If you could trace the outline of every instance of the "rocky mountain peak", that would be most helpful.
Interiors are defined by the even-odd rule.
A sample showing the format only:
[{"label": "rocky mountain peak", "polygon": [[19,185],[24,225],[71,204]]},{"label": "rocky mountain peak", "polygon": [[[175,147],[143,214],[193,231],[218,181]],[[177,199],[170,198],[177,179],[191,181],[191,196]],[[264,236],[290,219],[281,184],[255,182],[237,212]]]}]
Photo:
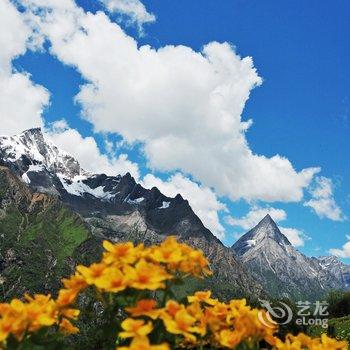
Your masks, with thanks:
[{"label": "rocky mountain peak", "polygon": [[329,266],[336,266],[331,256],[324,261],[313,258],[309,258],[296,250],[282,233],[270,215],[266,215],[256,226],[244,235],[234,244],[232,248],[244,265],[251,273],[266,289],[272,295],[279,297],[289,296],[288,297],[298,298],[307,296],[311,299],[318,295],[322,295],[326,290],[333,289],[340,289],[347,285],[346,281],[350,280],[347,271],[340,271],[339,266],[334,267],[334,272],[329,270]]},{"label": "rocky mountain peak", "polygon": [[3,165],[9,166],[10,164],[13,170],[18,170],[21,176],[28,171],[48,171],[57,174],[62,174],[69,179],[86,173],[80,166],[78,161],[66,152],[60,149],[49,140],[43,133],[41,128],[32,128],[25,131],[18,135],[10,136],[0,136],[0,157]]},{"label": "rocky mountain peak", "polygon": [[233,248],[238,255],[243,255],[247,253],[247,251],[257,249],[267,245],[276,244],[282,247],[288,248],[291,244],[287,238],[282,233],[279,229],[277,225],[268,213],[255,227],[244,235],[234,244]]},{"label": "rocky mountain peak", "polygon": [[266,214],[265,217],[258,223],[268,223],[274,225],[272,224],[276,224],[275,223],[271,216],[269,215],[271,214]]},{"label": "rocky mountain peak", "polygon": [[28,129],[22,132],[19,136],[20,138],[25,139],[31,140],[35,140],[36,143],[44,143],[44,136],[40,127],[36,127],[38,128],[34,128]]}]

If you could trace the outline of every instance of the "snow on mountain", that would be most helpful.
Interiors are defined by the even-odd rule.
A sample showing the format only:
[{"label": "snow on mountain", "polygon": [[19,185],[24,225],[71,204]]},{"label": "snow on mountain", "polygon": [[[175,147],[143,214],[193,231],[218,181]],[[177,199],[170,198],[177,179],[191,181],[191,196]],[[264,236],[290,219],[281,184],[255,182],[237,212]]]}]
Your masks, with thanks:
[{"label": "snow on mountain", "polygon": [[[25,131],[18,135],[12,136],[0,136],[0,163],[11,168],[12,171],[35,190],[65,197],[74,196],[88,198],[95,198],[106,202],[116,200],[135,206],[141,205],[145,198],[140,194],[125,193],[119,190],[119,184],[122,178],[120,175],[114,176],[107,176],[103,174],[95,174],[89,173],[82,168],[77,160],[66,152],[60,149],[44,136],[40,128],[34,128]],[[165,200],[160,203],[158,208],[165,209],[170,206],[170,201]],[[126,185],[128,191],[132,191],[132,186],[129,182],[132,178],[126,177]],[[73,198],[68,201],[74,202]]]},{"label": "snow on mountain", "polygon": [[86,174],[86,173],[80,166],[77,160],[56,146],[49,140],[45,139],[40,128],[34,128],[25,131],[19,135],[11,136],[0,136],[0,147],[2,159],[5,161],[14,162],[20,162],[26,160],[32,166],[27,169],[27,171],[41,171],[42,169],[34,168],[35,165],[44,167],[49,171],[56,173],[62,173],[68,178],[73,178],[74,176]]},{"label": "snow on mountain", "polygon": [[256,295],[262,294],[262,288],[249,275],[237,260],[232,250],[226,247],[206,228],[198,217],[193,211],[189,203],[179,194],[172,198],[167,197],[155,187],[147,189],[136,183],[135,179],[128,173],[124,175],[108,176],[104,174],[94,174],[88,173],[81,168],[78,161],[45,138],[40,129],[30,129],[17,136],[0,136],[0,165],[7,167],[13,175],[19,178],[35,191],[47,193],[55,196],[65,205],[82,217],[95,237],[114,241],[125,240],[141,241],[146,243],[159,242],[168,234],[176,235],[182,241],[203,250],[205,254],[209,259],[214,272],[213,283],[220,285],[224,282],[227,289],[250,292]]},{"label": "snow on mountain", "polygon": [[[272,295],[314,299],[330,289],[342,289],[350,287],[350,267],[342,263],[334,257],[308,258],[295,249],[281,232],[269,214],[255,227],[239,239],[231,249],[224,247],[202,223],[192,210],[188,202],[178,195],[174,198],[165,197],[157,188],[147,189],[136,183],[130,174],[111,176],[103,174],[91,174],[81,168],[78,161],[46,139],[39,127],[25,131],[18,136],[0,136],[0,164],[9,168],[13,173],[34,190],[59,196],[62,201],[72,209],[82,215],[97,234],[102,237],[106,235],[112,239],[117,240],[121,233],[130,230],[134,232],[136,227],[141,228],[148,236],[141,239],[152,239],[169,232],[180,235],[182,239],[199,247],[209,256],[218,275],[229,283],[240,284],[243,289],[249,286],[258,291],[260,287],[247,275],[243,265],[258,282]],[[240,259],[241,263],[237,262],[234,253]]]},{"label": "snow on mountain", "polygon": [[158,209],[164,209],[169,208],[170,204],[170,202],[164,201],[162,202],[162,206],[158,207]]},{"label": "snow on mountain", "polygon": [[145,198],[143,197],[139,197],[141,198],[137,198],[133,200],[129,199],[128,199],[125,201],[129,204],[135,205],[135,204],[137,205],[143,201],[144,201]]},{"label": "snow on mountain", "polygon": [[[25,131],[18,135],[12,136],[0,136],[0,154],[1,162],[11,167],[22,179],[25,183],[38,190],[49,193],[58,194],[62,189],[72,195],[79,196],[90,195],[103,200],[109,200],[116,195],[111,191],[105,190],[104,186],[90,187],[87,180],[96,176],[89,173],[80,167],[79,162],[73,157],[66,152],[60,149],[49,140],[45,138],[40,128],[34,128]],[[115,179],[113,184],[117,185],[119,180]]]},{"label": "snow on mountain", "polygon": [[72,195],[81,196],[85,194],[89,194],[97,198],[108,200],[114,197],[116,193],[106,191],[104,186],[99,186],[95,188],[92,188],[83,181],[88,179],[88,177],[83,175],[78,175],[70,179],[65,178],[64,174],[59,173],[58,176],[65,190]]}]

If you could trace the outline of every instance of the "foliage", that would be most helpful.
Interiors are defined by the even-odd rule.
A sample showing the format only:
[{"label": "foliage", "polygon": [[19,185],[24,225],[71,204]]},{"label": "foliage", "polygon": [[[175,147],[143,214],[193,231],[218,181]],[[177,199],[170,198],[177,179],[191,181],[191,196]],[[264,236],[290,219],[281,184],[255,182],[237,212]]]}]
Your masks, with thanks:
[{"label": "foliage", "polygon": [[325,329],[320,326],[313,326],[309,327],[307,331],[309,335],[314,336],[321,336],[323,332],[324,333],[327,333],[328,336],[331,336],[339,340],[345,340],[349,342],[350,342],[350,316],[346,316],[348,317],[335,318],[329,319],[328,323],[328,327],[329,328]]},{"label": "foliage", "polygon": [[[222,302],[212,297],[211,291],[198,291],[180,301],[175,292],[189,278],[203,279],[211,275],[207,260],[201,251],[193,249],[187,245],[176,241],[174,237],[168,237],[162,244],[145,247],[142,243],[135,246],[132,242],[113,244],[107,241],[103,243],[105,250],[101,261],[87,266],[79,265],[71,277],[63,280],[64,288],[60,290],[56,299],[43,295],[25,296],[25,302],[15,299],[7,304],[0,304],[0,340],[5,349],[38,349],[43,346],[47,349],[74,349],[166,350],[171,348],[200,349],[228,348],[235,349],[259,349],[263,346],[278,350],[288,349],[331,350],[347,350],[347,343],[338,341],[328,337],[324,334],[319,338],[312,338],[302,333],[296,336],[288,334],[283,341],[276,336],[277,329],[274,323],[260,322],[261,316],[265,321],[270,319],[266,311],[249,307],[245,299]],[[96,323],[99,334],[92,334],[89,329],[81,329],[90,338],[91,346],[80,346],[76,319],[80,313],[80,318],[86,318],[92,323]],[[86,304],[81,313],[75,306]],[[95,336],[102,341],[95,343]],[[63,340],[62,336],[68,336],[67,341]]]},{"label": "foliage", "polygon": [[327,301],[329,305],[328,310],[330,314],[330,317],[335,318],[336,318],[342,317],[350,315],[350,292],[335,291],[331,291],[327,297]]},{"label": "foliage", "polygon": [[71,258],[82,243],[86,241],[90,235],[82,220],[78,216],[62,206],[58,201],[53,201],[47,205],[39,202],[29,211],[26,202],[21,206],[10,205],[6,207],[6,214],[0,215],[0,250],[1,262],[0,266],[1,280],[1,285],[0,295],[2,300],[9,300],[26,292],[43,293],[60,289],[60,277],[69,275],[72,271],[72,266]]}]

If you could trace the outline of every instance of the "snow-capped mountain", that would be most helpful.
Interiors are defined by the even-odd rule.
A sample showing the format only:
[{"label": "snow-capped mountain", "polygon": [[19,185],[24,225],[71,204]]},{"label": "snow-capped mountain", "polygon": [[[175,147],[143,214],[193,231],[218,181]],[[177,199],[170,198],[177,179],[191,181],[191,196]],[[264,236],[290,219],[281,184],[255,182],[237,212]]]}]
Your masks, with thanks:
[{"label": "snow-capped mountain", "polygon": [[90,173],[81,168],[78,161],[46,139],[39,127],[25,131],[18,136],[0,136],[0,166],[6,167],[32,191],[46,194],[57,199],[83,218],[94,238],[99,239],[108,238],[115,241],[122,240],[142,241],[146,243],[161,241],[166,234],[175,234],[182,240],[203,250],[211,262],[215,275],[213,282],[214,287],[257,295],[262,291],[261,284],[269,294],[276,296],[288,296],[302,300],[316,298],[332,289],[344,289],[350,286],[350,267],[333,257],[309,258],[297,251],[280,231],[272,218],[268,215],[255,227],[238,240],[231,249],[226,247],[204,226],[187,201],[179,195],[173,198],[163,195],[157,188],[147,189],[136,183],[130,174],[110,176]]},{"label": "snow-capped mountain", "polygon": [[204,226],[187,201],[179,195],[173,198],[166,197],[155,187],[151,189],[146,189],[136,182],[129,173],[124,175],[108,176],[104,174],[91,174],[81,168],[78,161],[45,138],[40,128],[28,130],[17,136],[0,136],[0,165],[6,167],[32,190],[54,196],[84,219],[93,235],[98,238],[108,238],[115,241],[122,240],[142,241],[146,243],[161,241],[167,233],[177,235],[179,239],[203,250],[211,262],[217,279],[214,286],[224,283],[226,288],[236,292],[249,291],[259,294],[262,289],[250,276],[237,260],[232,250],[226,247]]},{"label": "snow-capped mountain", "polygon": [[[19,135],[11,136],[0,136],[0,147],[1,157],[4,162],[16,163],[21,170],[26,170],[26,172],[36,172],[46,170],[62,174],[69,179],[86,173],[75,159],[67,153],[57,147],[49,140],[45,139],[40,128],[34,128],[25,131]],[[27,179],[26,174],[23,178]]]},{"label": "snow-capped mountain", "polygon": [[[100,209],[106,212],[114,210],[117,203],[128,207],[153,207],[158,210],[169,210],[179,199],[183,200],[181,196],[172,199],[165,196],[155,189],[147,190],[136,183],[130,174],[111,176],[90,173],[82,169],[78,161],[66,152],[60,149],[44,136],[40,128],[33,128],[14,136],[0,136],[0,164],[8,167],[19,177],[34,190],[60,196],[65,202],[79,212],[87,215],[90,211],[95,213]],[[157,192],[157,199],[153,198]]]},{"label": "snow-capped mountain", "polygon": [[345,286],[340,280],[333,275],[332,271],[324,266],[322,267],[318,260],[307,257],[294,248],[288,240],[281,232],[269,214],[267,215],[251,230],[243,236],[234,244],[232,248],[248,271],[261,283],[267,292],[274,296],[279,297],[308,298],[312,300],[324,294],[331,289],[343,289]]}]

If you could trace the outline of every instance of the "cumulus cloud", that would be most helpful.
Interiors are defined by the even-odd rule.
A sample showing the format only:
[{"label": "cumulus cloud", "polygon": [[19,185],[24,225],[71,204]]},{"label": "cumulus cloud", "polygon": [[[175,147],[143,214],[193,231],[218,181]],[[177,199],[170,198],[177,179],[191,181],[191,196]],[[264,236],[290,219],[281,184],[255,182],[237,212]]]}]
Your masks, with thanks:
[{"label": "cumulus cloud", "polygon": [[101,153],[95,140],[93,137],[83,137],[77,130],[69,128],[67,121],[61,120],[52,124],[50,129],[46,130],[47,136],[58,146],[76,158],[84,169],[96,173],[103,173],[114,176],[118,174],[123,175],[128,172],[130,172],[137,182],[139,178],[139,172],[138,165],[129,160],[126,154],[121,154],[117,157],[114,156],[110,157]]},{"label": "cumulus cloud", "polygon": [[304,246],[305,242],[305,241],[310,239],[304,232],[298,229],[294,228],[280,227],[281,232],[285,235],[293,246],[298,247]]},{"label": "cumulus cloud", "polygon": [[319,176],[315,180],[316,185],[310,190],[311,197],[313,198],[308,201],[304,203],[304,205],[313,209],[317,215],[321,218],[327,218],[334,221],[343,221],[345,218],[340,207],[337,204],[334,198],[333,193],[334,186],[332,180],[326,177]]},{"label": "cumulus cloud", "polygon": [[340,258],[350,258],[350,236],[348,235],[346,235],[346,237],[348,241],[343,245],[341,249],[337,248],[330,249],[329,252],[331,254]]},{"label": "cumulus cloud", "polygon": [[[35,26],[44,34],[51,44],[50,52],[64,63],[75,67],[88,82],[82,85],[76,100],[82,107],[84,118],[91,122],[97,132],[111,132],[121,135],[126,142],[141,142],[150,168],[162,171],[182,170],[207,187],[214,188],[218,194],[227,196],[234,200],[240,199],[272,201],[301,201],[303,192],[319,169],[311,168],[296,171],[288,159],[278,154],[270,158],[256,154],[251,150],[245,135],[251,122],[242,121],[241,114],[253,88],[259,86],[262,82],[255,69],[251,57],[240,57],[229,43],[210,42],[199,53],[186,46],[167,46],[155,49],[147,45],[140,46],[103,12],[86,13],[69,0],[62,1],[22,0]],[[36,11],[35,6],[41,6],[40,11]]]},{"label": "cumulus cloud", "polygon": [[1,134],[5,134],[9,135],[16,134],[26,129],[36,126],[42,126],[43,124],[42,115],[43,111],[49,100],[49,94],[46,89],[41,86],[34,84],[30,79],[29,75],[22,73],[12,73],[7,75],[0,75],[0,108],[1,124],[0,128]]},{"label": "cumulus cloud", "polygon": [[179,173],[177,173],[169,178],[165,181],[151,174],[146,175],[143,180],[143,185],[147,188],[151,188],[155,186],[163,193],[169,197],[173,197],[180,193],[184,198],[188,200],[191,206],[194,211],[202,221],[205,226],[215,235],[220,239],[223,239],[225,235],[225,230],[220,221],[218,212],[223,211],[227,211],[226,206],[222,203],[219,200],[213,191],[209,188],[201,186]]},{"label": "cumulus cloud", "polygon": [[[228,224],[234,227],[239,227],[247,231],[251,229],[256,226],[268,213],[276,223],[278,223],[287,219],[287,213],[282,209],[274,208],[270,206],[262,207],[254,205],[246,215],[239,218],[230,216],[226,217],[226,220]],[[298,247],[303,246],[306,240],[310,239],[303,231],[295,228],[285,227],[279,226],[281,231],[288,239],[293,246]],[[233,238],[239,238],[242,234],[235,233]]]},{"label": "cumulus cloud", "polygon": [[279,209],[268,206],[265,207],[253,206],[250,210],[245,216],[238,218],[231,216],[229,216],[226,218],[228,225],[240,227],[246,230],[249,230],[256,226],[268,213],[276,223],[285,220],[287,217],[287,213],[283,209]]},{"label": "cumulus cloud", "polygon": [[8,0],[0,0],[0,24],[1,28],[0,35],[0,44],[1,48],[0,53],[0,73],[7,73],[11,72],[11,62],[13,58],[25,52],[26,50],[26,42],[30,35],[30,31],[19,14],[14,6]]},{"label": "cumulus cloud", "polygon": [[0,0],[0,92],[0,113],[1,119],[0,134],[14,134],[34,126],[42,126],[42,120],[41,115],[49,100],[49,94],[47,90],[41,86],[37,85],[32,82],[28,73],[22,73],[14,71],[12,65],[13,59],[20,55],[24,54],[30,44],[31,35],[31,31],[15,7],[8,0]]},{"label": "cumulus cloud", "polygon": [[148,12],[146,8],[142,2],[138,0],[100,0],[106,7],[110,13],[117,13],[128,16],[131,22],[135,24],[141,29],[144,24],[147,23],[153,22],[157,19],[154,14]]}]

